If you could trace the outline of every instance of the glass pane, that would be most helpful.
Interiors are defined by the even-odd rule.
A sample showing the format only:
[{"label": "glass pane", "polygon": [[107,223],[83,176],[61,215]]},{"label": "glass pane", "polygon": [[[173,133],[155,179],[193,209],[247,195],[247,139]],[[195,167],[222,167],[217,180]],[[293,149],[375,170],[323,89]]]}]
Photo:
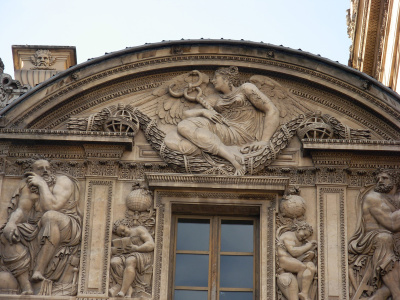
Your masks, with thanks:
[{"label": "glass pane", "polygon": [[206,291],[195,291],[179,290],[175,290],[174,296],[174,300],[189,300],[187,299],[194,300],[207,300],[208,292]]},{"label": "glass pane", "polygon": [[220,300],[253,300],[253,293],[251,292],[220,292]]},{"label": "glass pane", "polygon": [[189,250],[208,251],[209,249],[210,219],[178,219],[177,242],[177,250]]},{"label": "glass pane", "polygon": [[237,220],[222,220],[221,229],[221,251],[226,252],[253,252],[253,221]]},{"label": "glass pane", "polygon": [[176,257],[175,283],[175,286],[208,287],[208,278],[209,256],[207,255],[183,254],[177,254]]},{"label": "glass pane", "polygon": [[241,256],[221,255],[220,260],[220,287],[224,287],[249,288],[253,288],[253,256]]}]

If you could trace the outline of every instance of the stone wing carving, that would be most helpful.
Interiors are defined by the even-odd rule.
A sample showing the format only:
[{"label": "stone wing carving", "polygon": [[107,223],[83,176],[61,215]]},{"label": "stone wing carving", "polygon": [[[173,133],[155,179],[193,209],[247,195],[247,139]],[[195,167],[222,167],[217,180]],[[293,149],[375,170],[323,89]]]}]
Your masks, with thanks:
[{"label": "stone wing carving", "polygon": [[295,118],[302,114],[314,111],[309,107],[304,102],[299,100],[285,88],[273,79],[260,75],[255,75],[250,78],[250,82],[257,86],[259,90],[269,97],[270,100],[272,101],[279,111],[280,115],[280,124],[284,124],[290,120]]},{"label": "stone wing carving", "polygon": [[157,103],[156,114],[159,118],[162,124],[166,124],[177,125],[183,118],[183,112],[194,107],[197,104],[196,97],[201,96],[205,96],[211,93],[212,87],[209,86],[209,77],[205,74],[198,71],[193,71],[176,77],[157,88],[152,93],[153,97],[157,98]]}]

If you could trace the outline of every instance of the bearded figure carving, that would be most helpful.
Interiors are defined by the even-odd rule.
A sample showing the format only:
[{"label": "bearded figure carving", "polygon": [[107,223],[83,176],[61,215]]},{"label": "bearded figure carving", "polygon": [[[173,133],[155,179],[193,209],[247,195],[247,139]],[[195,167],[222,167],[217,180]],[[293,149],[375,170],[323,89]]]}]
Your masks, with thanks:
[{"label": "bearded figure carving", "polygon": [[55,68],[49,68],[56,62],[56,58],[54,58],[49,50],[39,49],[39,51],[38,49],[32,57],[31,55],[31,61],[34,66],[30,69],[34,69],[51,70]]},{"label": "bearded figure carving", "polygon": [[25,173],[24,179],[20,183],[11,200],[7,223],[3,225],[0,231],[0,252],[3,270],[12,274],[18,283],[21,294],[58,295],[75,295],[77,291],[77,274],[79,263],[79,256],[81,236],[81,216],[78,209],[79,191],[76,180],[66,175],[53,173],[47,160],[39,159],[32,163],[31,171]]},{"label": "bearded figure carving", "polygon": [[353,300],[357,300],[366,297],[371,297],[374,299],[400,299],[400,289],[399,285],[400,279],[400,182],[400,172],[395,170],[381,170],[376,177],[376,184],[366,189],[360,193],[358,200],[358,209],[357,228],[349,242],[349,263],[350,267],[349,274],[352,289],[351,294]]}]

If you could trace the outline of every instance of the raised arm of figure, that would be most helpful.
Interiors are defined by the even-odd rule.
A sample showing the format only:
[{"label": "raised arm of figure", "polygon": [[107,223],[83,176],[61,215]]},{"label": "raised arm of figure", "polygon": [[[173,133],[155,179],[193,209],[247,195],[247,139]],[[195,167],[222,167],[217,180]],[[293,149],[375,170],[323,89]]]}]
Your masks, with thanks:
[{"label": "raised arm of figure", "polygon": [[70,198],[74,190],[74,185],[72,181],[66,176],[58,176],[56,182],[54,186],[53,191],[50,191],[48,184],[44,181],[42,177],[30,171],[28,178],[28,182],[32,185],[39,187],[39,197],[40,205],[44,211],[54,210],[57,211],[61,209],[66,203]]},{"label": "raised arm of figure", "polygon": [[246,95],[249,100],[257,109],[261,111],[265,114],[263,130],[262,141],[269,141],[272,136],[275,132],[279,125],[280,119],[279,115],[279,111],[270,99],[257,88],[254,84],[250,83],[245,83],[242,87]]},{"label": "raised arm of figure", "polygon": [[294,232],[290,232],[283,234],[281,238],[282,238],[284,244],[287,250],[290,255],[296,258],[300,256],[314,247],[313,243],[309,242],[306,243],[302,245],[298,246],[296,244],[297,239]]}]

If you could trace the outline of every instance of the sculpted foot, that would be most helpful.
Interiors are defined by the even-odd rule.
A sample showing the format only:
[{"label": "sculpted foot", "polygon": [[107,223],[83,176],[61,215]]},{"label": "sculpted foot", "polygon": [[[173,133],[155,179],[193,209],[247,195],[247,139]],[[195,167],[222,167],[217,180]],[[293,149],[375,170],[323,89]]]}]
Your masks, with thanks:
[{"label": "sculpted foot", "polygon": [[125,295],[121,290],[117,295],[117,297],[125,297]]},{"label": "sculpted foot", "polygon": [[118,284],[114,285],[109,291],[109,296],[111,297],[115,297],[118,291],[119,292],[121,288],[122,287]]},{"label": "sculpted foot", "polygon": [[33,288],[29,287],[25,290],[24,288],[23,291],[22,290],[21,295],[32,295],[34,294],[32,289]]},{"label": "sculpted foot", "polygon": [[310,298],[308,297],[309,296],[303,293],[299,293],[298,296],[299,296],[299,300],[310,300]]},{"label": "sculpted foot", "polygon": [[236,170],[234,174],[236,176],[241,176],[245,175],[246,171],[246,169],[244,165],[240,166],[240,168],[236,168]]},{"label": "sculpted foot", "polygon": [[33,274],[31,279],[33,280],[31,281],[35,281],[35,282],[44,280],[45,279],[43,275],[40,273],[42,272],[36,271]]},{"label": "sculpted foot", "polygon": [[228,148],[231,152],[234,158],[231,162],[235,168],[236,169],[234,175],[236,176],[240,176],[245,175],[246,171],[245,162],[244,156],[243,155],[236,146],[232,146]]}]

